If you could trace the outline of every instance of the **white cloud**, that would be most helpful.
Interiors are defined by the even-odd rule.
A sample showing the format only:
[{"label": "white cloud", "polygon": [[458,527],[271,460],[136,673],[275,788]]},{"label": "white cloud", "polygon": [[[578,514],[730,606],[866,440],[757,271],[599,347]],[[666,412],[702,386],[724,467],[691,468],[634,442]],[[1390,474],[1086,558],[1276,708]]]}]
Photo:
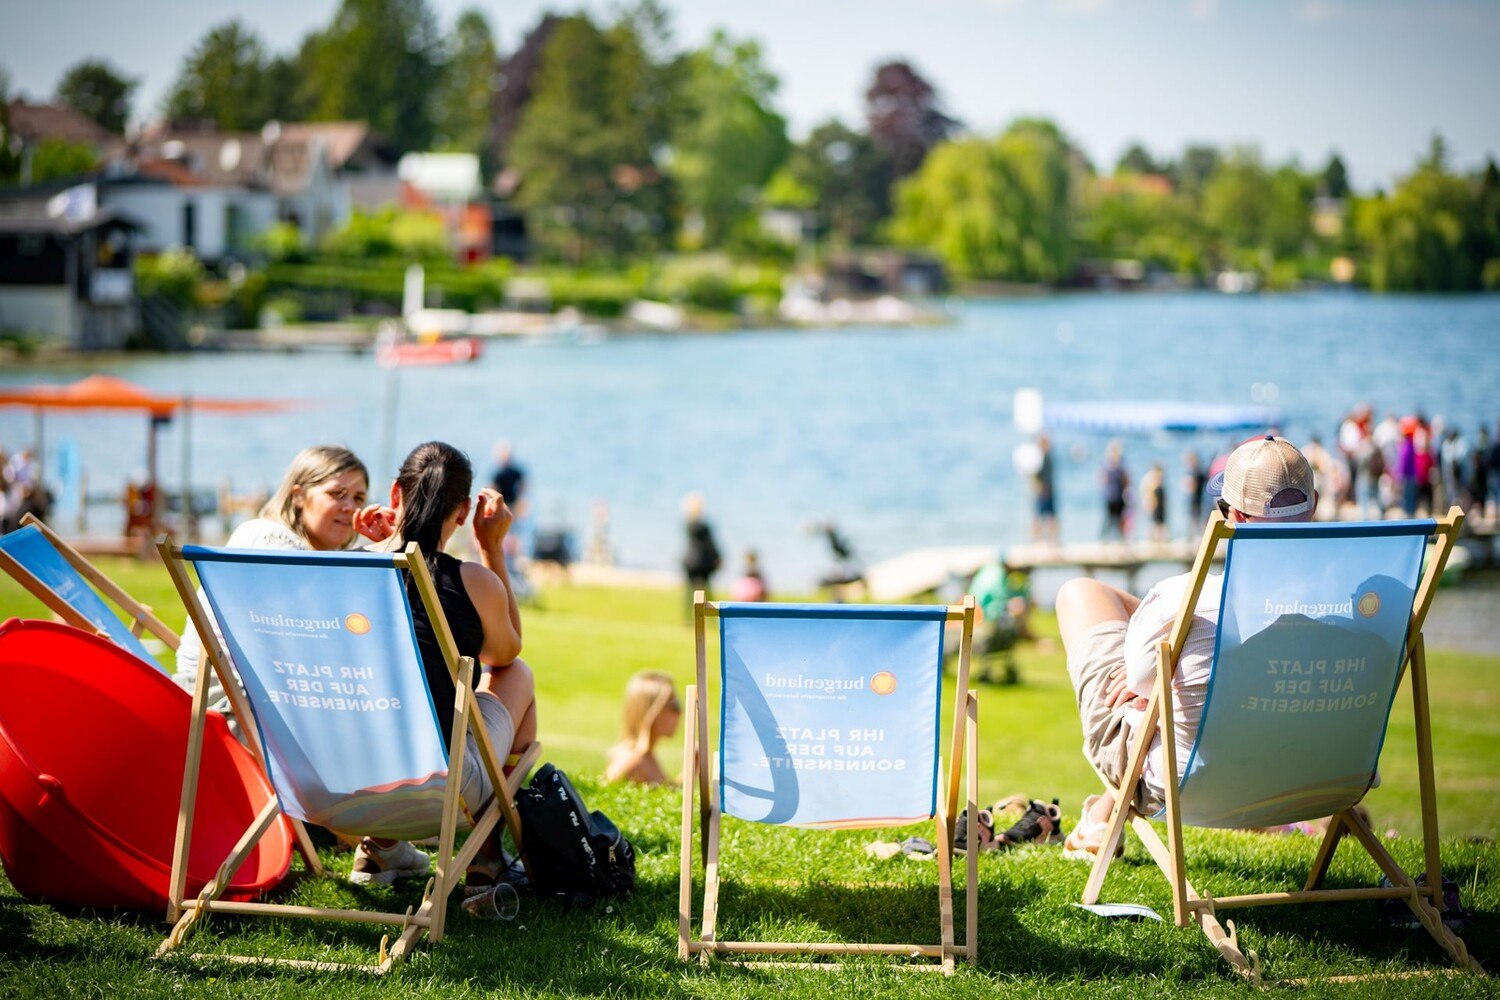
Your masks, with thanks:
[{"label": "white cloud", "polygon": [[1217,12],[1218,0],[1189,0],[1188,7],[1191,18],[1196,21],[1203,21],[1212,20]]}]

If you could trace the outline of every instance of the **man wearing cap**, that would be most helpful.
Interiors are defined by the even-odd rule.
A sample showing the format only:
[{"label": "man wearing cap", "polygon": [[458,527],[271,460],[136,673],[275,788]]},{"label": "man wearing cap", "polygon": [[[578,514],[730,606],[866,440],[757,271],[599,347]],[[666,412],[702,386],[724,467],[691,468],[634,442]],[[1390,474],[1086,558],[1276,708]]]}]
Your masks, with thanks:
[{"label": "man wearing cap", "polygon": [[[1058,592],[1056,612],[1083,726],[1085,757],[1116,787],[1127,769],[1131,732],[1142,720],[1156,678],[1157,646],[1167,638],[1192,580],[1189,572],[1162,580],[1142,599],[1091,578],[1070,579]],[[1306,457],[1287,440],[1270,435],[1241,444],[1231,455],[1223,471],[1208,481],[1207,490],[1230,523],[1267,521],[1290,522],[1311,520],[1317,501],[1313,471]],[[1172,682],[1179,768],[1188,761],[1201,716],[1214,653],[1223,575],[1209,575],[1199,597],[1190,630]],[[1087,857],[1099,850],[1113,803],[1107,794],[1086,798],[1082,819],[1065,844],[1068,855]],[[1135,803],[1144,816],[1156,813],[1163,805],[1164,785],[1159,733],[1148,755]]]}]

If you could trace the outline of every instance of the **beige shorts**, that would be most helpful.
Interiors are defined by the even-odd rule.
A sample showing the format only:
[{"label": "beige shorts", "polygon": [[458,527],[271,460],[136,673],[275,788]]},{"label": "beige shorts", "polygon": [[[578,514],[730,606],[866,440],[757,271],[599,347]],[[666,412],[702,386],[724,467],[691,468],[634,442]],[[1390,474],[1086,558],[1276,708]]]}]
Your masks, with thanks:
[{"label": "beige shorts", "polygon": [[[1110,707],[1105,700],[1108,674],[1124,665],[1124,644],[1127,622],[1103,622],[1086,633],[1082,654],[1068,659],[1068,672],[1075,692],[1084,736],[1083,751],[1086,758],[1113,786],[1118,786],[1128,767],[1132,719],[1140,714],[1122,706]],[[1136,802],[1137,810],[1148,817],[1162,809],[1162,801],[1147,789],[1144,782],[1137,782]]]},{"label": "beige shorts", "polygon": [[[503,765],[514,741],[515,726],[508,711],[498,698],[487,692],[476,692],[475,701],[481,721],[487,733],[499,763]],[[488,803],[494,792],[488,771],[483,764],[477,740],[471,733],[466,740],[462,786],[462,794],[465,805],[471,815],[477,815]]]}]

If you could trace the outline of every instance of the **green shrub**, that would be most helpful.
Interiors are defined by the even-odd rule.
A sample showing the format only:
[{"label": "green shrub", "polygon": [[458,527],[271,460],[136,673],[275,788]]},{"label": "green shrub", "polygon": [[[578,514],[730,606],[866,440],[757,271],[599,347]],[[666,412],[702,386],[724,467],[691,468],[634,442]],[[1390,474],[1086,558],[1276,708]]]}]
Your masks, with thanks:
[{"label": "green shrub", "polygon": [[403,212],[395,216],[390,224],[389,237],[392,248],[400,255],[411,260],[433,260],[446,259],[451,251],[446,231],[442,219],[432,214],[421,212]]},{"label": "green shrub", "polygon": [[307,246],[300,229],[294,223],[282,221],[271,225],[256,241],[256,246],[271,262],[298,262],[306,259]]},{"label": "green shrub", "polygon": [[614,318],[622,315],[630,302],[640,297],[640,287],[623,275],[599,275],[555,274],[547,278],[554,310],[572,306],[585,314],[605,318]]},{"label": "green shrub", "polygon": [[198,304],[200,288],[205,278],[204,268],[192,251],[184,248],[176,248],[151,256],[137,256],[134,268],[137,292],[143,297],[160,297],[182,308],[190,308]]},{"label": "green shrub", "polygon": [[266,299],[259,315],[259,321],[262,326],[276,326],[300,322],[304,315],[302,303],[296,297],[289,295],[280,295]]},{"label": "green shrub", "polygon": [[259,325],[261,312],[266,301],[268,285],[265,273],[257,271],[249,271],[237,283],[231,282],[228,298],[225,304],[224,322],[226,327],[232,329],[254,329]]}]

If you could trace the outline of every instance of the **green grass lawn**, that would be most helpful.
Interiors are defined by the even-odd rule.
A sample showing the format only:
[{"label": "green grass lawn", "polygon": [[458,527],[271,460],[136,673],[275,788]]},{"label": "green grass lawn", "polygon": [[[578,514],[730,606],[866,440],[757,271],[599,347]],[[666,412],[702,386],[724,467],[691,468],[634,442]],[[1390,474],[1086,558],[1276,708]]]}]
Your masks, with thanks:
[{"label": "green grass lawn", "polygon": [[[67,912],[25,902],[0,880],[0,992],[7,996],[237,994],[608,996],[907,996],[1030,995],[1038,992],[1240,994],[1244,988],[1197,931],[1164,924],[1107,922],[1073,908],[1088,872],[1050,847],[980,857],[980,964],[949,979],[894,970],[876,961],[852,962],[836,973],[684,966],[676,960],[678,794],[671,790],[600,787],[596,777],[617,731],[620,692],[632,671],[665,669],[686,685],[693,672],[693,637],[676,593],[553,587],[526,614],[525,654],[537,674],[544,756],[573,773],[590,803],[613,816],[640,849],[638,890],[632,898],[580,914],[527,900],[513,925],[477,924],[454,912],[448,938],[384,979],[150,960],[164,929],[158,915]],[[790,831],[726,821],[721,937],[937,941],[936,873],[930,863],[872,860],[861,848],[872,839],[898,839],[906,833]],[[1500,942],[1500,743],[1500,659],[1437,651],[1429,654],[1445,865],[1478,918],[1464,936],[1474,952],[1494,964]],[[1060,799],[1069,824],[1097,782],[1078,750],[1081,736],[1056,642],[1021,651],[1021,685],[981,689],[980,788],[985,802],[1013,793]],[[1443,955],[1424,933],[1386,928],[1374,903],[1243,910],[1242,942],[1259,952],[1272,978],[1443,968]],[[1297,888],[1315,845],[1305,838],[1189,830],[1189,878],[1217,896],[1260,889]],[[216,917],[191,945],[208,950],[367,962],[378,944],[379,932],[296,922],[252,922]],[[1402,691],[1381,765],[1383,784],[1366,799],[1378,830],[1394,830],[1391,850],[1408,866],[1420,866],[1410,698]],[[1133,837],[1104,890],[1107,900],[1143,902],[1170,916],[1166,886]],[[350,907],[369,897],[416,903],[421,886],[368,890],[297,875],[277,894],[286,901]],[[106,571],[178,627],[184,617],[162,567],[104,560]],[[1466,978],[1366,983],[1359,994],[1497,995],[1489,982]],[[1333,863],[1332,885],[1372,886],[1379,876],[1372,863],[1345,847]],[[42,609],[7,579],[0,579],[0,617],[41,615]],[[681,740],[664,748],[664,763],[677,769]],[[349,855],[324,855],[333,870],[348,871]],[[1326,984],[1310,992],[1347,992],[1351,987]],[[1039,630],[1055,635],[1055,624],[1043,615]]]}]

